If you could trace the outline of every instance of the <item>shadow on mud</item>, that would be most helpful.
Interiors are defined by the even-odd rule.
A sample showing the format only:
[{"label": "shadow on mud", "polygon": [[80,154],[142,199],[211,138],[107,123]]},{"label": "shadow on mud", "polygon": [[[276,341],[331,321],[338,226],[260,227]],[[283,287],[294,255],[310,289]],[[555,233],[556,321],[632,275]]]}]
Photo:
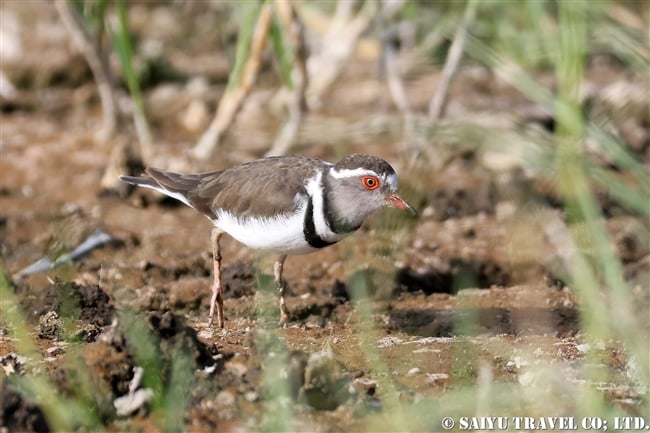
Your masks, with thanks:
[{"label": "shadow on mud", "polygon": [[389,312],[389,329],[398,330],[414,335],[429,337],[452,337],[460,335],[473,335],[486,333],[495,335],[506,334],[510,335],[525,334],[541,335],[548,334],[559,336],[572,335],[579,331],[580,325],[579,312],[573,308],[533,308],[529,307],[512,309],[504,308],[472,308],[447,310],[435,309],[422,310],[412,308],[396,309]]}]

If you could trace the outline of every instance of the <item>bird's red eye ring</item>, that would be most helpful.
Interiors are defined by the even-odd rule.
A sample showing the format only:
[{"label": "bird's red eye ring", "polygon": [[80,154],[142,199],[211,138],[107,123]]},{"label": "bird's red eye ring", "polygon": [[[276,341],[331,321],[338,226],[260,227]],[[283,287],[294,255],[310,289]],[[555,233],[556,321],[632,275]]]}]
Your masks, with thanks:
[{"label": "bird's red eye ring", "polygon": [[375,176],[364,176],[360,179],[364,187],[369,190],[374,190],[378,188],[380,184],[380,183],[379,179]]}]

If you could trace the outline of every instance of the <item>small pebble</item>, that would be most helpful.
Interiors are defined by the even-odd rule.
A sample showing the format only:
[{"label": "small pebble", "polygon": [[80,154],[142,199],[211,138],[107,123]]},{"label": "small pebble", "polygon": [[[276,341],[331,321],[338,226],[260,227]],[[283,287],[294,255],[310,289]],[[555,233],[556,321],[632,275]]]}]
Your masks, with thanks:
[{"label": "small pebble", "polygon": [[449,378],[449,375],[445,373],[427,373],[426,376],[425,384],[429,385],[433,385],[442,384],[447,382]]},{"label": "small pebble", "polygon": [[255,402],[259,400],[259,395],[254,391],[249,391],[244,394],[244,398],[248,401],[251,402]]},{"label": "small pebble", "polygon": [[225,367],[227,371],[240,378],[244,376],[248,371],[248,368],[243,363],[235,361],[231,361],[231,362],[226,363]]},{"label": "small pebble", "polygon": [[17,374],[22,375],[24,372],[25,368],[24,368],[27,361],[27,358],[12,352],[6,355],[0,357],[0,366],[4,371],[4,375],[8,376],[12,374]]},{"label": "small pebble", "polygon": [[407,376],[413,376],[421,373],[421,369],[417,367],[413,367],[415,368],[411,368],[407,373]]},{"label": "small pebble", "polygon": [[235,405],[236,399],[233,393],[229,390],[224,390],[218,393],[216,399],[216,403],[220,406],[231,406]]},{"label": "small pebble", "polygon": [[60,355],[64,353],[64,351],[63,347],[59,346],[54,346],[47,348],[46,351],[50,356],[56,356]]}]

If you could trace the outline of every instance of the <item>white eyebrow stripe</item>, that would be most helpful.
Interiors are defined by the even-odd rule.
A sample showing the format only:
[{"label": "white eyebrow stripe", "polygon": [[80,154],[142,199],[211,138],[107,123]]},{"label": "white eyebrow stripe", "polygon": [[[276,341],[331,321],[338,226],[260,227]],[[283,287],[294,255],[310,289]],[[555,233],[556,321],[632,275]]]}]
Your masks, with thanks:
[{"label": "white eyebrow stripe", "polygon": [[334,168],[330,170],[330,174],[335,178],[340,179],[352,177],[356,177],[364,175],[368,175],[377,176],[377,173],[371,170],[366,169],[362,168],[350,169],[342,169],[338,170]]}]

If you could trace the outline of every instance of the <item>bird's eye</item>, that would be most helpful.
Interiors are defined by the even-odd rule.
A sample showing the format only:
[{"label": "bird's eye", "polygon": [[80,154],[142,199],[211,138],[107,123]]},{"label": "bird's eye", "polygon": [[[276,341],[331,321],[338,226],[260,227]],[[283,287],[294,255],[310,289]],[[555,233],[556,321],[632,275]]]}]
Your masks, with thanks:
[{"label": "bird's eye", "polygon": [[360,179],[364,187],[369,190],[374,190],[378,188],[380,184],[380,182],[378,178],[374,176],[364,176]]}]

